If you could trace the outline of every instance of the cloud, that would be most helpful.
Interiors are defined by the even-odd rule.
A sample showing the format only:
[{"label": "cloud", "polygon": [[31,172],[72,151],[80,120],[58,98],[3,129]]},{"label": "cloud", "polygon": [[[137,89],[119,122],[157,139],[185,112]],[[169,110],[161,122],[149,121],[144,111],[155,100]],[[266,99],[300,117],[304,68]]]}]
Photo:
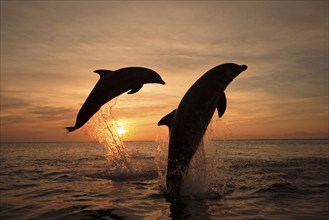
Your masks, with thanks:
[{"label": "cloud", "polygon": [[71,118],[75,118],[76,113],[74,109],[70,108],[63,107],[45,106],[35,106],[28,109],[28,114],[32,116],[34,118],[38,120],[47,121],[66,121]]},{"label": "cloud", "polygon": [[13,92],[17,94],[18,95],[9,97],[4,95],[4,93],[7,91],[1,91],[1,103],[0,101],[1,111],[2,113],[8,111],[13,110],[11,109],[21,108],[27,105],[28,103],[28,101],[24,98],[20,96],[24,95],[24,93],[22,92]]},{"label": "cloud", "polygon": [[204,73],[211,68],[224,62],[234,62],[248,65],[249,69],[233,82],[227,90],[229,106],[227,113],[233,123],[257,124],[266,127],[266,123],[279,123],[284,130],[288,122],[297,125],[301,120],[305,123],[303,127],[312,120],[319,121],[317,126],[322,128],[325,123],[328,93],[328,1],[232,2],[215,1],[195,2],[87,2],[17,2],[3,1],[1,5],[1,118],[7,123],[22,121],[38,120],[44,123],[61,123],[67,118],[73,121],[81,105],[99,78],[92,71],[101,67],[113,70],[127,66],[143,66],[151,68],[160,73],[167,83],[165,87],[152,87],[146,86],[135,96],[122,95],[119,99],[117,107],[119,117],[138,117],[146,123],[169,112],[176,107],[188,88]]},{"label": "cloud", "polygon": [[30,123],[35,122],[44,123],[57,122],[61,123],[66,122],[71,119],[75,119],[76,115],[76,111],[71,108],[60,107],[48,106],[24,106],[24,108],[17,109],[17,106],[14,106],[16,110],[12,111],[8,111],[4,112],[1,116],[1,124],[5,126],[6,125],[16,123],[22,124],[23,123]]},{"label": "cloud", "polygon": [[242,123],[246,123],[246,121],[242,121],[241,117],[246,117],[255,123],[268,123],[279,120],[283,121],[300,120],[300,121],[307,120],[320,120],[326,117],[328,100],[328,96],[316,97],[308,97],[298,98],[282,97],[280,100],[275,97],[270,98],[267,94],[251,92],[238,92],[234,92],[226,93],[228,100],[227,114],[232,115],[233,120],[240,121]]}]

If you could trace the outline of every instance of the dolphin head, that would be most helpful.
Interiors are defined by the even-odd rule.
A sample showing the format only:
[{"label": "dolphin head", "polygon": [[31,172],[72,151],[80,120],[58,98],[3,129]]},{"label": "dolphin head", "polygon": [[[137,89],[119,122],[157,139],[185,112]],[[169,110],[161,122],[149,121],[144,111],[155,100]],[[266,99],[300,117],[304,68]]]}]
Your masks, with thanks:
[{"label": "dolphin head", "polygon": [[158,75],[155,71],[154,73],[149,76],[151,77],[149,77],[147,82],[150,83],[157,83],[165,85],[165,81],[163,80],[162,79],[159,74]]},{"label": "dolphin head", "polygon": [[234,78],[247,69],[247,66],[245,65],[240,65],[233,63],[226,63],[215,67],[208,72],[213,72],[216,78],[216,80],[219,84],[220,88],[223,90],[227,89],[226,88]]},{"label": "dolphin head", "polygon": [[[124,67],[126,68],[122,68],[115,71],[114,72],[124,75],[127,74],[135,77],[135,80],[140,80],[137,82],[144,84],[148,83],[152,83],[165,84],[164,80],[162,80],[162,79],[158,73],[151,69],[143,67]],[[101,73],[107,71],[105,70],[98,70],[94,72],[101,74]]]},{"label": "dolphin head", "polygon": [[156,83],[163,84],[164,86],[165,82],[158,73],[150,69],[146,68],[141,68],[141,70],[143,73],[143,79],[145,83]]}]

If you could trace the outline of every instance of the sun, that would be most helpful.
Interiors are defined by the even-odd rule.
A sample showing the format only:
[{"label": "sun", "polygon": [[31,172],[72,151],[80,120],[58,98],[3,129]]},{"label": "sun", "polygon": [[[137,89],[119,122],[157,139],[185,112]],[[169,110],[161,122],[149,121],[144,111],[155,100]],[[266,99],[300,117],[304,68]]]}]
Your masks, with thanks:
[{"label": "sun", "polygon": [[117,132],[119,136],[122,136],[125,132],[125,128],[121,127],[119,127],[118,129],[117,127]]}]

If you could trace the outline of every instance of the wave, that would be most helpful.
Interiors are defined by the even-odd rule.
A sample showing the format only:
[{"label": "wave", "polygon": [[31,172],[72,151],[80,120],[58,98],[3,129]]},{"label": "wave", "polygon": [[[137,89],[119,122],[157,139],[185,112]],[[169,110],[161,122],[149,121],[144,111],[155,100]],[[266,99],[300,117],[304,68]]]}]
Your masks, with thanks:
[{"label": "wave", "polygon": [[78,219],[76,220],[83,219],[113,219],[122,220],[127,218],[114,212],[118,209],[113,208],[109,208],[93,209],[92,206],[86,205],[75,205],[73,206],[67,207],[43,213],[33,218],[34,219],[71,219],[73,220]]},{"label": "wave", "polygon": [[274,183],[264,187],[254,192],[254,194],[259,194],[268,193],[278,195],[285,195],[289,194],[298,195],[298,194],[303,195],[310,193],[310,191],[299,186],[295,185],[291,184],[293,183],[283,182],[277,182],[279,183]]},{"label": "wave", "polygon": [[119,172],[106,170],[106,171],[98,173],[86,175],[84,176],[97,179],[101,179],[110,180],[118,182],[125,181],[137,181],[148,180],[157,179],[158,175],[157,171],[155,170],[144,170],[140,172]]}]

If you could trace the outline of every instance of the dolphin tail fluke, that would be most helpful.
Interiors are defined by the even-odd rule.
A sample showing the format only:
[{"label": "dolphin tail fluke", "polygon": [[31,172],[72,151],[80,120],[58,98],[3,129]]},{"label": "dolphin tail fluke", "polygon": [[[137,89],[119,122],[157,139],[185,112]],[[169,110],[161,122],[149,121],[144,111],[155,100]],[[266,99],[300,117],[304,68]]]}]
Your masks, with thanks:
[{"label": "dolphin tail fluke", "polygon": [[71,132],[77,129],[76,127],[65,127],[65,129],[69,132]]}]

